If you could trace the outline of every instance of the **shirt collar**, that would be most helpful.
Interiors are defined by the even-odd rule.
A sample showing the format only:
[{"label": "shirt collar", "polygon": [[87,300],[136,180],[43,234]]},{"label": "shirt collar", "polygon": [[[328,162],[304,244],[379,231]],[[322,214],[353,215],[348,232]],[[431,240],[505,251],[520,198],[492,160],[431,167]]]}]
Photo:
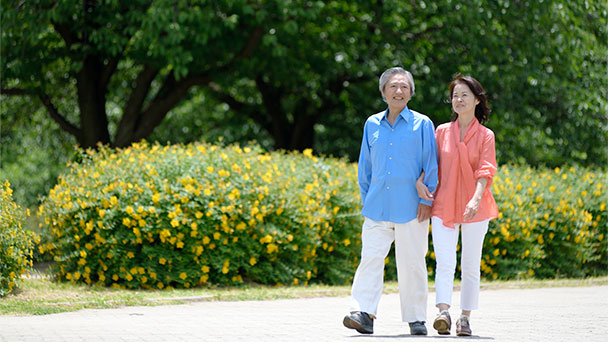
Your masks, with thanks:
[{"label": "shirt collar", "polygon": [[[406,105],[399,115],[400,116],[406,121],[404,122],[409,122],[409,120],[413,115],[413,114]],[[384,112],[381,119],[386,119],[387,116],[389,112],[389,111],[388,107]]]},{"label": "shirt collar", "polygon": [[[469,140],[471,136],[475,134],[482,126],[476,117],[473,117],[473,119],[465,131],[464,140],[467,141]],[[460,137],[460,127],[458,119],[457,119],[453,122],[455,123],[454,127],[457,132],[457,136]]]}]

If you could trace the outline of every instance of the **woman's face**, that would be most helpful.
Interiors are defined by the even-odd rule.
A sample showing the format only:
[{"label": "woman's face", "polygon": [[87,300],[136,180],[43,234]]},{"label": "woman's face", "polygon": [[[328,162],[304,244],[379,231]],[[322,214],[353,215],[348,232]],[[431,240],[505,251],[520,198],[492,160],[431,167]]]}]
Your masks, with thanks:
[{"label": "woman's face", "polygon": [[405,108],[408,102],[411,97],[411,90],[409,80],[405,74],[395,74],[389,79],[385,85],[383,94],[389,106],[393,108]]},{"label": "woman's face", "polygon": [[453,90],[451,99],[453,111],[459,115],[468,114],[474,114],[475,108],[479,101],[475,96],[471,90],[466,84],[462,83],[457,83]]}]

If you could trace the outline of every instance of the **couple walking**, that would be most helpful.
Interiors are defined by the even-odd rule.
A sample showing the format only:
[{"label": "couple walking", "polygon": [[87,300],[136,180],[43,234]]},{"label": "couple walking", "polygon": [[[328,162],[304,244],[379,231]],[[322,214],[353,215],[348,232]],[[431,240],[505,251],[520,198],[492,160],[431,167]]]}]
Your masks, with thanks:
[{"label": "couple walking", "polygon": [[456,323],[456,335],[471,336],[469,320],[471,310],[478,308],[480,265],[483,242],[490,220],[498,216],[498,209],[489,188],[496,170],[494,133],[484,126],[490,112],[482,85],[472,77],[457,75],[449,87],[453,114],[451,122],[440,125],[435,133],[433,122],[426,116],[410,109],[406,106],[416,90],[411,73],[398,67],[387,70],[380,76],[379,89],[389,109],[370,116],[365,123],[358,168],[358,176],[363,207],[361,213],[365,218],[361,232],[362,244],[361,259],[353,280],[350,313],[343,320],[344,326],[371,335],[383,286],[384,261],[394,240],[402,320],[409,323],[411,335],[427,335],[426,316],[428,288],[425,258],[428,246],[429,217],[432,221],[432,236],[437,265],[435,278],[437,315],[432,326],[442,335],[450,334],[452,322],[449,311],[451,304],[459,229],[462,233],[462,253],[461,314]]}]

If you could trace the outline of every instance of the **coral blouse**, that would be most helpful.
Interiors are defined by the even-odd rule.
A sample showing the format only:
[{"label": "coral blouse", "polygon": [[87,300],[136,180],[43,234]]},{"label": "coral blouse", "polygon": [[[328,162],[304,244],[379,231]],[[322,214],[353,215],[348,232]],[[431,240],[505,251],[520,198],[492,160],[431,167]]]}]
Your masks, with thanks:
[{"label": "coral blouse", "polygon": [[466,223],[463,218],[466,206],[474,194],[476,187],[477,179],[483,177],[487,178],[487,184],[481,198],[477,214],[469,222],[477,222],[498,217],[498,209],[494,198],[490,190],[494,174],[497,170],[495,152],[495,141],[494,132],[480,124],[475,117],[466,129],[463,142],[460,141],[460,128],[458,120],[440,125],[436,131],[436,137],[439,154],[439,182],[432,207],[432,215],[441,218],[445,227],[454,228],[454,223]]}]

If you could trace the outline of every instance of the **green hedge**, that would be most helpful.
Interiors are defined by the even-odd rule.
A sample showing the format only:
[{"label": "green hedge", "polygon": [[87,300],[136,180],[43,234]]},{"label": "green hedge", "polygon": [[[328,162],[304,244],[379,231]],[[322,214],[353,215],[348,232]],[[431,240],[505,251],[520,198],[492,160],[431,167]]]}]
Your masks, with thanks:
[{"label": "green hedge", "polygon": [[[606,207],[606,171],[577,167],[546,169],[535,169],[523,166],[504,165],[500,167],[493,181],[492,188],[500,213],[499,218],[491,221],[484,243],[481,266],[482,278],[493,279],[554,278],[596,276],[608,274],[608,246],[606,236],[608,232],[608,221]],[[429,276],[434,277],[435,264],[432,241],[429,237],[430,246],[427,261]],[[458,260],[460,260],[460,250],[458,249]]]},{"label": "green hedge", "polygon": [[41,206],[39,212],[53,241],[41,246],[42,250],[52,253],[56,261],[55,270],[60,279],[128,288],[142,288],[189,287],[207,283],[220,284],[237,284],[247,281],[269,284],[305,284],[312,280],[331,284],[348,282],[352,276],[352,266],[357,264],[359,224],[357,186],[354,182],[356,167],[342,160],[316,158],[309,149],[303,153],[264,153],[257,147],[220,147],[202,143],[198,144],[165,146],[142,143],[126,149],[114,150],[103,147],[83,152],[81,163],[69,165],[69,172],[61,177]]},{"label": "green hedge", "polygon": [[[51,241],[40,246],[41,250],[52,254],[56,260],[55,271],[59,279],[127,288],[146,288],[189,287],[207,283],[233,285],[251,281],[265,284],[350,283],[359,260],[361,223],[359,194],[356,177],[356,166],[343,160],[315,157],[310,150],[300,153],[263,153],[259,147],[217,146],[204,143],[164,146],[141,143],[125,149],[114,150],[104,147],[83,152],[80,163],[71,165],[40,207],[39,213]],[[488,279],[504,279],[534,277],[577,277],[607,273],[605,171],[580,168],[541,170],[512,166],[501,166],[492,186],[501,214],[500,218],[492,221],[485,243],[481,274]],[[389,257],[385,276],[395,280],[394,258]],[[431,244],[427,261],[430,277],[434,271],[434,255]]]},{"label": "green hedge", "polygon": [[0,297],[3,297],[12,291],[20,280],[22,275],[32,266],[32,260],[34,241],[37,238],[31,233],[24,231],[22,227],[26,213],[13,201],[12,194],[12,190],[8,181],[5,181],[4,185],[0,185]]},{"label": "green hedge", "polygon": [[606,171],[574,167],[536,170],[528,167],[502,166],[494,180],[493,189],[501,215],[491,226],[485,241],[484,262],[481,269],[486,276],[494,278],[535,277],[542,278],[565,277],[579,277],[604,274],[608,274],[608,246],[606,237],[608,226],[606,206],[607,198]]}]

